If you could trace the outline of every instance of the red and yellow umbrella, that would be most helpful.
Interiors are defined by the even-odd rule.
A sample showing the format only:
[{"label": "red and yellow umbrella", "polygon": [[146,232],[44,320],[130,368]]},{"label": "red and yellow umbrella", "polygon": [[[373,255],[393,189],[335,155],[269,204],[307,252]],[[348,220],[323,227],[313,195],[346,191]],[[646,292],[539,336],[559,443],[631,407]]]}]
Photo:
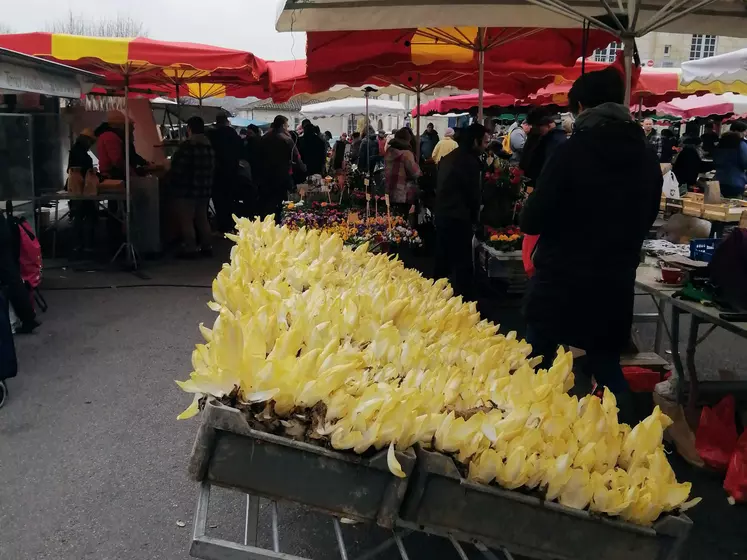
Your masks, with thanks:
[{"label": "red and yellow umbrella", "polygon": [[39,32],[35,33],[0,35],[0,46],[5,48],[51,60],[104,75],[108,87],[121,90],[125,87],[153,87],[162,91],[164,85],[173,89],[183,88],[182,93],[212,92],[216,95],[224,95],[229,89],[262,94],[266,90],[265,82],[267,69],[265,61],[248,52],[194,43],[168,42],[144,38],[121,38],[93,37]]}]

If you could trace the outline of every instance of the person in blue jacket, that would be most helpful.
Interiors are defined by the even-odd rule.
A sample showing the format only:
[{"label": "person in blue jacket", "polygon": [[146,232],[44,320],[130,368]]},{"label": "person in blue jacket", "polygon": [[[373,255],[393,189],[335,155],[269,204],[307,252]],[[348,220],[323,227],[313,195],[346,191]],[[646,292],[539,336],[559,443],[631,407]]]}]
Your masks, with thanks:
[{"label": "person in blue jacket", "polygon": [[725,198],[739,198],[743,197],[747,180],[747,143],[744,139],[747,124],[741,121],[737,121],[732,124],[728,133],[723,134],[714,153],[714,164],[716,171],[715,180],[719,181],[721,194]]}]

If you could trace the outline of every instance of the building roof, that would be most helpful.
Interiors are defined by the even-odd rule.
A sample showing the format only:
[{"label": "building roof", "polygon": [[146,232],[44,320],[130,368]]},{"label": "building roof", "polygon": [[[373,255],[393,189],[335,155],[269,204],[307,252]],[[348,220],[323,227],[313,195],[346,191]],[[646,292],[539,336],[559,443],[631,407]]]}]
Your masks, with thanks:
[{"label": "building roof", "polygon": [[303,99],[295,98],[283,103],[276,103],[271,99],[261,100],[250,103],[240,107],[237,109],[246,110],[262,110],[288,112],[300,112],[301,106],[305,104]]}]

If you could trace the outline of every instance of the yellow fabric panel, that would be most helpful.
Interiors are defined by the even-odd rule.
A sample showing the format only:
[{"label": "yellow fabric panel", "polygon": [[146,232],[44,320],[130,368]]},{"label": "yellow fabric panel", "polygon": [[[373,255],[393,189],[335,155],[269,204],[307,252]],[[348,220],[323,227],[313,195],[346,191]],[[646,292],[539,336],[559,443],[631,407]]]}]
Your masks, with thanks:
[{"label": "yellow fabric panel", "polygon": [[443,28],[419,28],[414,35],[411,43],[411,55],[413,63],[417,65],[424,65],[445,60],[462,63],[472,61],[476,56],[476,52],[470,47],[476,44],[478,27],[445,27]]},{"label": "yellow fabric panel", "polygon": [[688,84],[687,85],[679,84],[678,91],[685,93],[693,93],[705,91],[708,91],[715,94],[732,93],[743,94],[747,95],[747,83],[742,81],[738,81],[731,83],[726,83],[718,81],[712,82],[706,84],[695,81]]},{"label": "yellow fabric panel", "polygon": [[199,78],[209,75],[210,72],[202,70],[197,70],[191,67],[186,68],[182,68],[178,65],[173,65],[169,67],[163,68],[163,74],[172,79],[185,80]]},{"label": "yellow fabric panel", "polygon": [[112,38],[90,37],[59,34],[53,34],[51,40],[51,54],[55,59],[72,61],[87,58],[94,58],[110,64],[124,64],[128,63],[129,38]]},{"label": "yellow fabric panel", "polygon": [[190,96],[195,98],[202,99],[217,97],[225,97],[225,93],[226,89],[224,85],[211,83],[190,83],[186,85]]}]

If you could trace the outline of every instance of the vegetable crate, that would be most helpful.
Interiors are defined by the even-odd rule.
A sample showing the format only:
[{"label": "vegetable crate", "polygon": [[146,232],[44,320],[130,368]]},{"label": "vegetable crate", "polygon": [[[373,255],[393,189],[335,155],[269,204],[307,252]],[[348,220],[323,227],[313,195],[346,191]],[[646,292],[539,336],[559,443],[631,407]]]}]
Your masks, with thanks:
[{"label": "vegetable crate", "polygon": [[747,209],[747,202],[735,199],[727,199],[722,204],[704,204],[702,217],[709,220],[714,221],[732,223],[739,223],[745,209]]},{"label": "vegetable crate", "polygon": [[205,407],[191,455],[189,471],[193,479],[276,500],[284,500],[303,504],[311,509],[354,520],[375,522],[381,526],[391,529],[398,514],[415,461],[414,451],[397,452],[397,458],[407,478],[398,478],[391,474],[387,464],[386,449],[367,459],[348,453],[335,452],[322,447],[251,429],[241,411],[209,400]]},{"label": "vegetable crate", "polygon": [[700,193],[686,193],[682,199],[682,213],[686,215],[697,217],[702,217],[704,208],[704,195]]},{"label": "vegetable crate", "polygon": [[453,460],[449,457],[419,448],[417,452],[417,462],[402,510],[402,519],[414,525],[437,528],[449,532],[467,533],[480,540],[490,547],[504,547],[511,552],[534,558],[561,560],[675,560],[688,536],[693,522],[685,516],[664,516],[651,528],[634,525],[548,502],[530,495],[472,482],[462,477]]}]

